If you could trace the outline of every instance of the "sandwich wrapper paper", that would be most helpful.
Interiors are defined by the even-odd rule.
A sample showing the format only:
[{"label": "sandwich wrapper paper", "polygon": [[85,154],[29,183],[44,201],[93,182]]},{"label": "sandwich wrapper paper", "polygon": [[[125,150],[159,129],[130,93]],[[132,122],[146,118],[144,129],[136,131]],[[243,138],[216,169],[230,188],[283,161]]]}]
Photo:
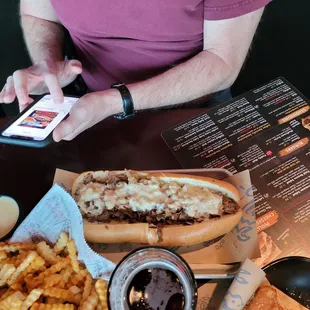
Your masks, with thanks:
[{"label": "sandwich wrapper paper", "polygon": [[265,272],[261,269],[250,260],[246,258],[240,269],[233,281],[231,280],[211,281],[199,288],[198,293],[198,301],[197,310],[239,310],[243,309],[252,296],[253,294],[265,278]]},{"label": "sandwich wrapper paper", "polygon": [[[241,206],[244,210],[244,214],[241,220],[234,230],[212,245],[208,242],[192,246],[175,247],[171,249],[180,254],[190,265],[193,270],[210,269],[210,263],[215,265],[235,263],[244,261],[247,257],[256,258],[260,256],[256,227],[254,198],[252,188],[249,172],[246,171],[230,176],[225,180],[235,185],[239,191],[241,199]],[[128,252],[145,245],[128,243],[114,244],[97,244],[90,244],[91,248],[96,252],[101,254],[106,258],[114,263],[118,263]],[[77,174],[65,170],[57,169],[55,174],[54,181],[70,193],[74,179],[77,177]],[[216,177],[215,173],[216,169],[197,169],[195,170],[186,170],[187,173],[195,175]],[[174,173],[184,173],[185,170],[170,170]],[[223,171],[219,176],[223,179]]]},{"label": "sandwich wrapper paper", "polygon": [[265,277],[265,272],[256,265],[250,260],[246,259],[237,275],[234,279],[232,283],[220,305],[219,310],[239,310],[243,309],[253,294],[260,285]]},{"label": "sandwich wrapper paper", "polygon": [[101,278],[108,279],[115,266],[114,264],[92,250],[86,243],[83,232],[83,222],[81,214],[72,197],[61,187],[55,184],[41,200],[17,229],[9,242],[29,242],[44,239],[52,243],[56,242],[61,232],[68,232],[70,237],[75,241],[78,252],[78,259],[85,263],[93,278]]}]

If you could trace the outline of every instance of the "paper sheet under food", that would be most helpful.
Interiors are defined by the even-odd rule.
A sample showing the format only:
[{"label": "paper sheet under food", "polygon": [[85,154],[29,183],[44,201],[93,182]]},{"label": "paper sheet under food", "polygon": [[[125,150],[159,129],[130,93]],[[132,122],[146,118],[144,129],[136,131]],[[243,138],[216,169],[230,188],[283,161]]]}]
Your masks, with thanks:
[{"label": "paper sheet under food", "polygon": [[[181,255],[191,266],[196,266],[201,265],[200,270],[206,264],[219,264],[234,263],[242,261],[247,257],[256,258],[260,256],[256,227],[254,198],[252,188],[249,171],[245,171],[226,178],[226,181],[236,186],[239,191],[241,199],[240,205],[244,212],[243,216],[239,223],[232,232],[228,233],[225,237],[210,246],[210,242],[205,242],[197,245],[176,247],[170,249]],[[131,251],[145,245],[128,243],[114,244],[90,243],[91,248],[116,264],[127,254]],[[53,182],[60,185],[70,193],[74,179],[77,177],[77,174],[57,168]],[[198,170],[186,170],[186,173],[194,175],[209,176],[215,177],[216,175],[223,176],[223,172],[219,174],[219,169],[200,169]],[[184,170],[173,170],[174,173],[184,173]]]},{"label": "paper sheet under food", "polygon": [[109,279],[112,272],[115,267],[113,263],[93,251],[88,245],[85,240],[83,232],[83,222],[81,214],[73,198],[62,188],[56,184],[51,188],[17,229],[9,242],[29,242],[44,239],[52,243],[56,242],[61,232],[68,232],[70,237],[75,241],[78,252],[78,259],[85,263],[93,278],[100,278]]}]

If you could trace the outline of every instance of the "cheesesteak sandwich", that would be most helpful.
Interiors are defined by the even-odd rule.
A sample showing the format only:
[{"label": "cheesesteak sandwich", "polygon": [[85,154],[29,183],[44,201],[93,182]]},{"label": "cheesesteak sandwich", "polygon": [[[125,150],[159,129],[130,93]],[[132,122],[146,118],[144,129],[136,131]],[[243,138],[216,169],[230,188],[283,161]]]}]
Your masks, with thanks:
[{"label": "cheesesteak sandwich", "polygon": [[86,240],[91,242],[114,243],[130,242],[164,246],[176,246],[197,244],[215,239],[231,231],[237,224],[242,216],[242,212],[238,204],[240,199],[237,189],[232,185],[226,182],[204,177],[167,173],[149,173],[126,170],[124,171],[92,171],[83,173],[77,177],[73,184],[72,193],[84,218],[84,231]]}]

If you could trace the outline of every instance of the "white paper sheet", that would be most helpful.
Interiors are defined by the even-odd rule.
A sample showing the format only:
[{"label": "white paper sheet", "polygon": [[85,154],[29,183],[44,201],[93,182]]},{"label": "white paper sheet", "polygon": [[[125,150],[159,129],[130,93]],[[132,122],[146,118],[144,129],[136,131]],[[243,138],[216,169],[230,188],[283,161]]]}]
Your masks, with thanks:
[{"label": "white paper sheet", "polygon": [[68,232],[70,237],[75,241],[78,252],[78,259],[83,262],[84,262],[93,278],[100,278],[109,279],[112,272],[115,267],[113,263],[96,253],[88,246],[85,240],[83,232],[83,222],[82,217],[74,200],[65,190],[56,184],[48,192],[41,200],[28,216],[17,229],[9,242],[27,242],[42,238],[51,242],[52,244],[56,242],[61,232]]}]

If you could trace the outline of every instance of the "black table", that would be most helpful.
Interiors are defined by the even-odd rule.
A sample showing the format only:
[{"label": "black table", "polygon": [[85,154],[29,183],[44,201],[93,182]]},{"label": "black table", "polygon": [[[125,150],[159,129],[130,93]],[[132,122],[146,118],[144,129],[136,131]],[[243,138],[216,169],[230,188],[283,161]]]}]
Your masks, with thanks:
[{"label": "black table", "polygon": [[[38,149],[7,145],[0,144],[0,194],[12,196],[19,202],[26,216],[52,185],[55,169],[59,168],[79,173],[88,170],[105,169],[109,170],[126,168],[140,170],[175,169],[182,168],[161,137],[162,131],[176,124],[201,113],[205,109],[177,109],[152,112],[144,112],[131,119],[120,121],[112,117],[108,118],[82,134],[72,141],[68,142],[54,143],[43,149]],[[0,121],[1,127],[9,120],[3,117]]]}]

